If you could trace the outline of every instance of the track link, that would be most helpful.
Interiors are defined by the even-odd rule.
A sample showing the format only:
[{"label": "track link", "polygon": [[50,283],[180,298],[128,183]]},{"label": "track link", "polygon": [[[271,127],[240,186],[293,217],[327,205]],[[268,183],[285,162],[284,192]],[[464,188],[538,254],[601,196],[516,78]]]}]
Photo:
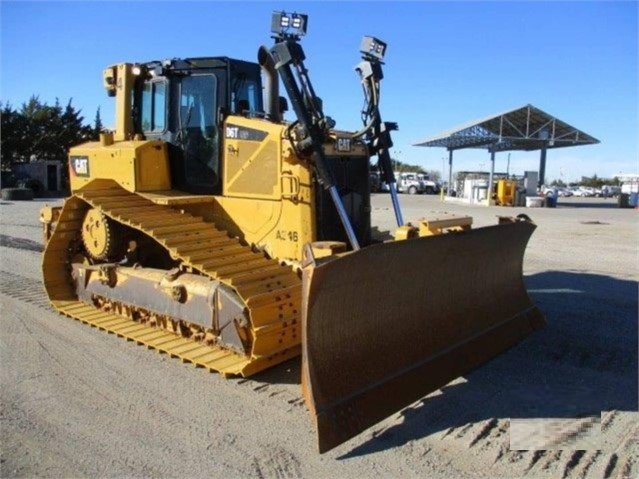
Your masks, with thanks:
[{"label": "track link", "polygon": [[[226,375],[248,376],[300,354],[301,326],[301,280],[292,269],[253,251],[203,219],[155,202],[123,189],[114,183],[106,188],[79,191],[66,200],[53,234],[46,246],[43,261],[43,273],[45,288],[50,300],[59,312],[101,329],[178,358]],[[253,336],[251,354],[245,356],[219,346],[212,346],[88,305],[78,300],[70,273],[70,252],[80,236],[82,222],[85,212],[92,207],[98,209],[108,217],[152,237],[186,268],[225,283],[235,289],[248,308]]]}]

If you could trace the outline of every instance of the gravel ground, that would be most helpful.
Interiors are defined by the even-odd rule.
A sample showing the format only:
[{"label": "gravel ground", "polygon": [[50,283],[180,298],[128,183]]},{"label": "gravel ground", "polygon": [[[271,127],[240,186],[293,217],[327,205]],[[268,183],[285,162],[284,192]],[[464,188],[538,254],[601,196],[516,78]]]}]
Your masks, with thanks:
[{"label": "gravel ground", "polygon": [[[613,199],[563,199],[557,208],[501,208],[442,203],[435,196],[401,196],[405,219],[414,220],[444,211],[473,216],[475,227],[495,223],[497,215],[529,214],[538,225],[526,252],[524,274],[532,299],[546,315],[549,326],[471,374],[458,379],[325,455],[317,455],[314,432],[299,392],[299,360],[290,361],[249,380],[226,380],[53,313],[48,304],[40,283],[41,232],[37,219],[43,200],[0,204],[0,322],[1,437],[0,470],[1,477],[387,477],[482,478],[486,477],[595,478],[633,478],[639,475],[639,424],[637,379],[638,211],[616,208]],[[394,217],[387,194],[373,195],[373,222],[383,231],[392,229]]]}]

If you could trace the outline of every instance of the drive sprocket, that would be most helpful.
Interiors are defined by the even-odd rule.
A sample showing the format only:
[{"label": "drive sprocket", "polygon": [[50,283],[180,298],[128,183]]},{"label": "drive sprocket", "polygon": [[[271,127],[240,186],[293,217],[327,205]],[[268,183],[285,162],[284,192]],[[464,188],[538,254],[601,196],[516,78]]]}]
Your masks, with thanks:
[{"label": "drive sprocket", "polygon": [[121,243],[117,225],[114,221],[109,218],[100,211],[94,208],[90,208],[85,215],[82,226],[82,240],[87,252],[93,259],[103,261],[112,260],[120,247]]}]

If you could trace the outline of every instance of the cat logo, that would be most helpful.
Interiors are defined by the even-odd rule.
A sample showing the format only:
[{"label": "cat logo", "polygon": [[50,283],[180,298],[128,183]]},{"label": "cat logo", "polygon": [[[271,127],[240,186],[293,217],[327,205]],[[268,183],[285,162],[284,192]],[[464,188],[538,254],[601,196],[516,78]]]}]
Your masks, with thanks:
[{"label": "cat logo", "polygon": [[337,151],[342,152],[350,152],[352,148],[351,139],[350,137],[337,137],[337,143],[336,147]]},{"label": "cat logo", "polygon": [[87,156],[72,156],[70,159],[71,168],[75,176],[85,177],[89,177],[89,160]]}]

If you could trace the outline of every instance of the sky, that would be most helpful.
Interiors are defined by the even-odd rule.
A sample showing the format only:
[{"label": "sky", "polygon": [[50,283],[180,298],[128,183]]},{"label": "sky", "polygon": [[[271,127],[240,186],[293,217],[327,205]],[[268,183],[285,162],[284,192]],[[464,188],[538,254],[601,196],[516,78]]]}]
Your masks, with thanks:
[{"label": "sky", "polygon": [[[121,62],[139,62],[178,57],[223,56],[256,61],[258,46],[272,44],[270,30],[271,12],[283,10],[309,14],[308,33],[302,40],[308,69],[315,91],[323,100],[325,113],[336,120],[338,129],[355,130],[361,128],[362,89],[354,67],[360,61],[359,46],[363,35],[374,36],[388,43],[381,92],[382,120],[398,122],[400,130],[393,133],[392,157],[437,172],[447,167],[447,150],[412,146],[417,142],[458,125],[530,104],[601,140],[601,144],[548,150],[546,178],[571,182],[592,174],[606,178],[639,171],[638,120],[638,1],[584,1],[546,2],[491,1],[447,2],[421,1],[278,1],[209,1],[45,2],[0,0],[0,101],[18,108],[34,94],[48,104],[69,102],[82,111],[87,124],[92,123],[99,106],[104,126],[114,126],[114,103],[102,87],[102,71],[106,66]],[[518,174],[539,168],[539,152],[528,152],[497,153],[495,170]],[[485,150],[455,151],[453,171],[489,169],[491,155]]]}]

